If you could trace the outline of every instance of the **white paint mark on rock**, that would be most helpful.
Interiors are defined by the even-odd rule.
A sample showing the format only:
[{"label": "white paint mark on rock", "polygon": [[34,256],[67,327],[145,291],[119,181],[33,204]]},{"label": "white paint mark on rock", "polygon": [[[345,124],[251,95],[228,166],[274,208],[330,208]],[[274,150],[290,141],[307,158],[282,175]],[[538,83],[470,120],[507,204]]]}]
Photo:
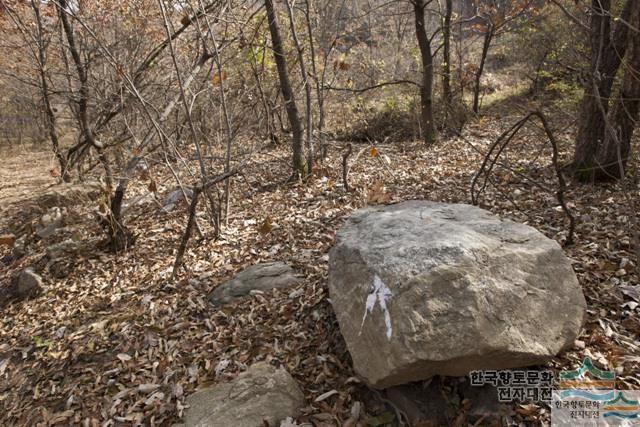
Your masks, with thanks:
[{"label": "white paint mark on rock", "polygon": [[392,334],[392,330],[391,317],[387,306],[387,302],[392,296],[392,292],[384,282],[376,275],[374,275],[373,286],[373,291],[367,296],[366,306],[362,321],[360,334],[368,313],[372,312],[375,307],[376,303],[378,303],[384,314],[384,318],[386,327],[386,335],[389,340]]}]

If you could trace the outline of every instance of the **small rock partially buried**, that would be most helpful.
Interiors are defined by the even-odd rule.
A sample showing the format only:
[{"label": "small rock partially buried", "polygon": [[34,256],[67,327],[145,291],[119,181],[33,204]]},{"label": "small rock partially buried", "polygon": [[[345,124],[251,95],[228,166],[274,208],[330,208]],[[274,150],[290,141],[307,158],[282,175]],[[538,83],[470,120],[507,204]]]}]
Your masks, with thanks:
[{"label": "small rock partially buried", "polygon": [[186,401],[189,407],[185,412],[183,423],[184,427],[251,427],[278,426],[282,420],[288,417],[295,417],[298,411],[304,404],[304,397],[298,385],[289,373],[285,369],[275,367],[265,362],[261,362],[250,366],[248,370],[240,374],[232,381],[201,390],[188,397]]},{"label": "small rock partially buried", "polygon": [[292,267],[285,263],[276,261],[257,264],[249,267],[236,275],[230,280],[222,284],[209,294],[208,298],[213,304],[218,305],[226,304],[244,296],[255,290],[265,292],[275,289],[285,288],[296,284],[300,281]]},{"label": "small rock partially buried", "polygon": [[38,274],[34,272],[32,268],[26,268],[19,273],[8,285],[0,286],[0,307],[3,307],[11,301],[20,301],[34,296],[42,291],[43,280]]},{"label": "small rock partially buried", "polygon": [[14,296],[19,299],[27,298],[34,295],[42,290],[42,278],[37,274],[30,268],[27,268],[21,272],[17,279],[17,282],[15,286]]}]

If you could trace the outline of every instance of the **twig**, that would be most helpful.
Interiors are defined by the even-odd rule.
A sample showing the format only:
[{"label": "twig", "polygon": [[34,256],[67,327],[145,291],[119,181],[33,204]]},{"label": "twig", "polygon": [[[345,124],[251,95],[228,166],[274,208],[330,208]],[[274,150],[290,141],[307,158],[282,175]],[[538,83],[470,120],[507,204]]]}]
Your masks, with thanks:
[{"label": "twig", "polygon": [[325,90],[344,91],[356,93],[362,93],[371,90],[377,89],[382,87],[394,85],[409,84],[419,87],[421,85],[416,82],[409,80],[400,80],[396,81],[385,82],[381,83],[367,87],[361,88],[356,88],[334,87],[326,84],[323,88]]},{"label": "twig", "polygon": [[348,174],[349,170],[348,165],[348,161],[349,157],[352,153],[353,149],[353,147],[351,143],[350,142],[347,146],[347,150],[343,156],[342,165],[343,163],[343,181],[344,187],[346,192],[350,191],[348,181]]},{"label": "twig", "polygon": [[171,279],[172,281],[175,279],[178,270],[182,263],[182,261],[195,221],[196,210],[200,194],[214,184],[225,180],[238,173],[238,169],[233,169],[215,177],[207,180],[198,185],[193,188],[193,196],[190,204],[188,221],[178,249],[174,263]]},{"label": "twig", "polygon": [[181,240],[181,241],[174,263],[171,279],[172,281],[176,278],[177,271],[181,264],[191,233],[195,220],[196,210],[201,190],[200,188],[195,188],[193,191],[193,196],[190,204],[189,211],[189,215],[186,228]]}]

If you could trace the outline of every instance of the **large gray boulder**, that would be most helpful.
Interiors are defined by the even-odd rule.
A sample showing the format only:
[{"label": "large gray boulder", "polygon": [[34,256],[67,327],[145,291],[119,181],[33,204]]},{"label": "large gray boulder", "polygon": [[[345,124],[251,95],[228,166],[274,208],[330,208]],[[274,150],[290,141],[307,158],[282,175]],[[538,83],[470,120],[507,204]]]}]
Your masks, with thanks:
[{"label": "large gray boulder", "polygon": [[472,370],[524,367],[545,362],[573,343],[581,330],[586,308],[584,296],[569,261],[558,244],[531,227],[499,218],[487,211],[469,205],[411,201],[389,206],[367,208],[355,212],[338,232],[336,246],[330,251],[329,270],[329,290],[333,307],[357,372],[376,388],[383,388],[440,375],[461,376]]},{"label": "large gray boulder", "polygon": [[239,273],[230,280],[222,284],[209,294],[208,298],[213,304],[218,305],[226,304],[249,294],[253,291],[267,292],[274,289],[279,289],[289,287],[298,283],[299,279],[296,275],[292,267],[285,263],[277,261],[257,264],[247,268]]},{"label": "large gray boulder", "polygon": [[296,382],[286,370],[275,368],[264,361],[253,365],[246,371],[230,382],[201,390],[188,397],[187,402],[189,408],[185,411],[184,422],[184,427],[253,427],[276,426],[287,417],[295,417],[298,411],[304,404],[304,397]]}]

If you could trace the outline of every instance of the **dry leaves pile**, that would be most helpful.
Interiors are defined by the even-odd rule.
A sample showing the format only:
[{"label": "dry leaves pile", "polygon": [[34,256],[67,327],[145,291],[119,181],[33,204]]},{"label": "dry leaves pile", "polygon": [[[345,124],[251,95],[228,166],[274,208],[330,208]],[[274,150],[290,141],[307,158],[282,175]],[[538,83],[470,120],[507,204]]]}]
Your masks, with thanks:
[{"label": "dry leaves pile", "polygon": [[[360,158],[349,174],[351,193],[343,190],[340,145],[329,150],[329,157],[307,182],[266,186],[286,177],[286,150],[254,155],[252,162],[233,183],[232,217],[219,240],[193,240],[185,255],[186,271],[182,271],[176,284],[169,281],[173,259],[186,219],[185,207],[163,214],[154,203],[140,204],[127,213],[132,228],[140,235],[134,248],[119,256],[94,251],[80,255],[67,278],[57,280],[43,272],[46,290],[39,298],[7,306],[0,317],[0,425],[169,425],[183,414],[185,397],[199,387],[225,380],[256,361],[267,360],[286,366],[303,388],[308,404],[298,422],[309,422],[315,425],[354,425],[354,415],[365,421],[380,408],[361,404],[367,391],[354,374],[327,297],[327,253],[345,214],[368,203],[388,203],[417,198],[450,202],[469,202],[468,187],[485,149],[510,119],[475,123],[462,137],[426,149],[417,144],[376,146],[374,154]],[[567,249],[589,302],[588,322],[580,343],[550,364],[555,369],[573,368],[588,354],[599,366],[617,370],[620,387],[640,388],[638,338],[639,275],[631,230],[633,207],[626,203],[628,190],[617,184],[595,187],[570,183],[567,199],[579,220],[576,244]],[[502,158],[512,170],[498,169],[494,177],[495,187],[489,187],[481,199],[483,208],[531,225],[562,243],[566,233],[565,220],[553,195],[522,179],[522,173],[549,187],[556,186],[549,158],[534,128]],[[247,266],[263,260],[287,260],[307,277],[302,284],[285,292],[259,294],[217,310],[207,303],[206,294],[225,278]],[[46,248],[35,244],[33,253],[0,272],[0,280],[6,280],[18,269],[39,262]],[[548,415],[537,405],[518,406],[515,422],[536,422]],[[74,227],[89,241],[101,232],[86,213],[78,212],[85,220]],[[204,211],[198,215],[204,231],[209,229]],[[145,182],[138,182],[138,192],[148,191]],[[390,167],[380,168],[381,156]],[[639,199],[637,186],[631,198]]]}]

